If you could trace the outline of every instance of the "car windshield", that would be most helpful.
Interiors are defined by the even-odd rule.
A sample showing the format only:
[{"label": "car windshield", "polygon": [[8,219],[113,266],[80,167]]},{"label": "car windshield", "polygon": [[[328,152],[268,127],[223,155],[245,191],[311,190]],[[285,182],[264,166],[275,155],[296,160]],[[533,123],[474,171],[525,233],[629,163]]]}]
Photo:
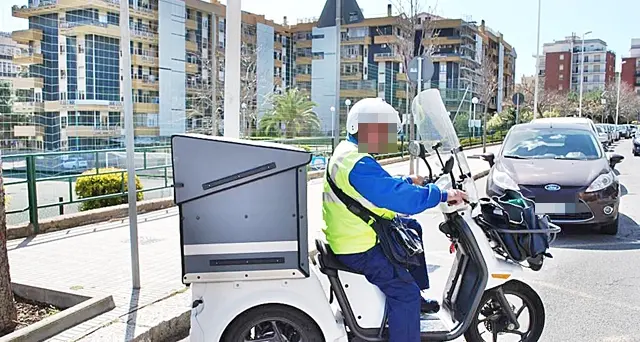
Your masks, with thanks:
[{"label": "car windshield", "polygon": [[602,158],[602,153],[594,136],[589,131],[578,129],[556,128],[521,128],[511,132],[508,136],[503,148],[503,157],[517,159],[557,159],[580,160],[592,160]]},{"label": "car windshield", "polygon": [[604,129],[600,126],[597,126],[596,128],[598,133],[605,133]]}]

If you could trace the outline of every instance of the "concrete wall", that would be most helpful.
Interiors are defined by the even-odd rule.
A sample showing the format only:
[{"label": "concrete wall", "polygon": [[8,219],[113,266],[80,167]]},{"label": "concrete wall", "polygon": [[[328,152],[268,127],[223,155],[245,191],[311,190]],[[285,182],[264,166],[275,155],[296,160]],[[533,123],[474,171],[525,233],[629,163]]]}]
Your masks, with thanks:
[{"label": "concrete wall", "polygon": [[185,108],[186,91],[185,86],[185,59],[186,55],[185,36],[185,2],[178,0],[164,0],[159,2],[159,88],[159,116],[160,136],[170,136],[176,133],[184,133],[186,121]]},{"label": "concrete wall", "polygon": [[312,29],[312,33],[315,37],[312,42],[312,52],[316,53],[319,52],[325,53],[323,59],[314,59],[312,62],[312,78],[311,94],[312,100],[318,105],[314,110],[320,120],[322,132],[330,132],[332,127],[331,113],[330,108],[335,105],[336,85],[336,67],[337,63],[336,56],[336,34],[335,27],[315,28]]},{"label": "concrete wall", "polygon": [[258,23],[256,28],[257,34],[257,63],[256,67],[257,79],[257,101],[258,119],[268,112],[272,105],[268,101],[268,96],[273,93],[274,87],[274,27]]}]

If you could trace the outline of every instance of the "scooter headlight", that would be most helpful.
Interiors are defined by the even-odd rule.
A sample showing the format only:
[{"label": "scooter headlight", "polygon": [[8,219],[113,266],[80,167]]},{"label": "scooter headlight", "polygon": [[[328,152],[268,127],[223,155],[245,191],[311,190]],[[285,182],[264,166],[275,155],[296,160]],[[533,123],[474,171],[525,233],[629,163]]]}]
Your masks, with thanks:
[{"label": "scooter headlight", "polygon": [[603,174],[599,175],[590,185],[585,191],[586,192],[594,192],[602,190],[613,184],[613,183],[615,179],[615,175],[612,170],[610,172]]},{"label": "scooter headlight", "polygon": [[504,190],[508,189],[512,190],[519,191],[520,189],[517,183],[505,172],[494,168],[492,172],[492,180],[494,185]]}]

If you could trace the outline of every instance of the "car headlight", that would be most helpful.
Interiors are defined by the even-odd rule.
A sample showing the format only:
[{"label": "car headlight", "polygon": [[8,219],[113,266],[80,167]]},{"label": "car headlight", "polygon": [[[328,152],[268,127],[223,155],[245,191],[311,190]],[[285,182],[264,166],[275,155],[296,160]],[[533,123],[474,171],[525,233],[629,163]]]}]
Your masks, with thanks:
[{"label": "car headlight", "polygon": [[640,139],[636,138],[634,138],[633,143],[635,145],[640,145]]},{"label": "car headlight", "polygon": [[599,191],[606,188],[612,184],[614,184],[613,183],[615,179],[615,175],[611,170],[610,172],[603,174],[599,175],[590,185],[586,190],[585,192],[592,192]]},{"label": "car headlight", "polygon": [[494,184],[498,187],[502,189],[509,189],[518,191],[520,189],[517,183],[505,172],[495,169],[494,169],[492,173],[492,180]]}]

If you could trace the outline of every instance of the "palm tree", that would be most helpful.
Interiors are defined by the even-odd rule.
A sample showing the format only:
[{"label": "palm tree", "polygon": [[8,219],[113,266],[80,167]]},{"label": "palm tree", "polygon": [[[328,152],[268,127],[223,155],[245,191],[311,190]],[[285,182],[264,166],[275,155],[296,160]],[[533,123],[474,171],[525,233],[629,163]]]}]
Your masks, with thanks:
[{"label": "palm tree", "polygon": [[284,134],[286,138],[291,138],[313,130],[319,129],[320,122],[317,116],[312,109],[317,105],[305,94],[296,88],[294,89],[288,89],[285,93],[274,95],[272,102],[273,106],[271,111],[263,116],[259,123],[260,126],[267,135],[274,131],[280,133],[282,124],[284,127]]}]

